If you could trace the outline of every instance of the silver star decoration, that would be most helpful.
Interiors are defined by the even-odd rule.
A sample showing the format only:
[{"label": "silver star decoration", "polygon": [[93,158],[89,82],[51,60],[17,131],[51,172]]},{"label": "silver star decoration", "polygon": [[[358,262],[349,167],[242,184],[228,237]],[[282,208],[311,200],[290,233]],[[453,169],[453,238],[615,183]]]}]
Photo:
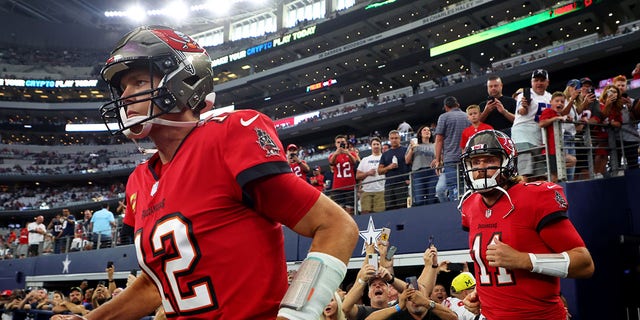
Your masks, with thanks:
[{"label": "silver star decoration", "polygon": [[67,254],[65,260],[62,261],[63,264],[63,268],[62,273],[69,273],[69,266],[71,262],[71,259],[70,261]]},{"label": "silver star decoration", "polygon": [[382,232],[382,229],[376,229],[373,220],[371,216],[370,215],[367,230],[363,231],[359,231],[359,235],[363,240],[364,238],[364,243],[362,249],[362,253],[363,255],[366,251],[366,245],[372,242],[376,245],[376,249],[378,249],[377,246],[377,242]]}]

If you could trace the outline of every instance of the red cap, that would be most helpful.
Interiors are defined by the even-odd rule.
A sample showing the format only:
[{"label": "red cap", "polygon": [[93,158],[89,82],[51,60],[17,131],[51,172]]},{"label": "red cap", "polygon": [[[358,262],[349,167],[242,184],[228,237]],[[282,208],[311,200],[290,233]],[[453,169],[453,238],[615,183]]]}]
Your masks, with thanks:
[{"label": "red cap", "polygon": [[12,290],[3,290],[0,294],[0,295],[5,296],[10,296],[12,294]]},{"label": "red cap", "polygon": [[297,150],[299,148],[294,144],[290,144],[287,146],[287,150],[289,150],[293,149]]}]

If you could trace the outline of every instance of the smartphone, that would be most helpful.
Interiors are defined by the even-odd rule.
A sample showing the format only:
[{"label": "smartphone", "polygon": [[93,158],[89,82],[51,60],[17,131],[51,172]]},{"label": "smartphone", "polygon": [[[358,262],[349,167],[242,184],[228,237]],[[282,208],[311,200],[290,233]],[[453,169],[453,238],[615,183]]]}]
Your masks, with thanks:
[{"label": "smartphone", "polygon": [[377,269],[378,271],[378,254],[376,253],[372,253],[367,255],[368,259],[368,264],[372,265],[376,271]]},{"label": "smartphone", "polygon": [[107,264],[107,268],[112,268],[114,264],[113,261],[108,261]]},{"label": "smartphone", "polygon": [[132,269],[130,272],[130,274],[137,277],[137,269]]},{"label": "smartphone", "polygon": [[428,239],[428,247],[431,248],[429,247],[434,246],[434,239],[433,235],[430,235]]},{"label": "smartphone", "polygon": [[410,285],[413,289],[418,290],[419,287],[418,286],[417,277],[415,276],[410,276],[412,277],[407,277],[405,280],[406,283]]},{"label": "smartphone", "polygon": [[531,88],[524,88],[523,91],[523,96],[529,103],[531,99]]},{"label": "smartphone", "polygon": [[98,284],[98,286],[105,286],[105,281],[99,281]]},{"label": "smartphone", "polygon": [[391,231],[391,229],[384,227],[386,228],[382,228],[382,231],[379,238],[382,243],[386,245],[390,244],[389,243],[389,239]]},{"label": "smartphone", "polygon": [[396,246],[392,246],[390,247],[389,247],[385,256],[386,259],[388,260],[392,260],[397,250],[397,248]]}]

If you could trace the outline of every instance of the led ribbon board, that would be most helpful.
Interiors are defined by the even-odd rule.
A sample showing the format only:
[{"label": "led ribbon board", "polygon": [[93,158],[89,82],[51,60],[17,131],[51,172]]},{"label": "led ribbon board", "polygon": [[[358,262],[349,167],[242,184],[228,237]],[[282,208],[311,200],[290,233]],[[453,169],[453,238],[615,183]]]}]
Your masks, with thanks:
[{"label": "led ribbon board", "polygon": [[591,4],[591,1],[585,1],[584,6],[578,6],[578,2],[571,3],[560,7],[543,12],[509,23],[474,34],[470,36],[431,48],[430,53],[431,57],[439,55],[478,43],[482,42],[522,29],[545,22],[569,13],[577,11]]}]

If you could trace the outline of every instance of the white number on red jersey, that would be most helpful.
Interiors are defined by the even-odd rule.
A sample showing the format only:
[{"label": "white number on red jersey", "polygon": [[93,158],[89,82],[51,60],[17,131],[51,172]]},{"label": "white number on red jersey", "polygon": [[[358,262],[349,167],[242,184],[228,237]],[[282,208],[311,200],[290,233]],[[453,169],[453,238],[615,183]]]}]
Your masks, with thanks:
[{"label": "white number on red jersey", "polygon": [[[191,222],[179,213],[173,213],[158,221],[155,225],[150,236],[150,246],[153,251],[146,254],[142,253],[140,238],[141,231],[136,233],[135,241],[137,249],[138,259],[141,266],[152,279],[160,290],[163,306],[167,315],[178,313],[182,316],[219,308],[210,276],[205,276],[198,279],[182,279],[191,274],[196,267],[200,259],[200,251],[192,230]],[[164,274],[158,274],[149,267],[145,258],[148,254],[153,257],[162,256]],[[170,287],[164,289],[158,277],[165,277]]]},{"label": "white number on red jersey", "polygon": [[[487,268],[489,267],[488,262],[482,259],[481,250],[485,250],[488,248],[481,248],[482,242],[482,234],[478,233],[474,238],[471,251],[470,253],[473,259],[476,263],[478,267],[479,277],[479,281],[481,285],[489,286],[494,284],[493,281],[492,274],[488,272]],[[495,277],[497,285],[509,285],[514,284],[513,277],[510,271],[502,267],[497,267],[493,273]],[[491,237],[491,241],[486,245],[494,244],[496,238],[501,240],[501,233],[494,233]]]},{"label": "white number on red jersey", "polygon": [[343,163],[337,163],[336,165],[337,173],[337,177],[342,178],[348,178],[352,177],[352,172],[351,163],[349,162],[345,162]]}]

